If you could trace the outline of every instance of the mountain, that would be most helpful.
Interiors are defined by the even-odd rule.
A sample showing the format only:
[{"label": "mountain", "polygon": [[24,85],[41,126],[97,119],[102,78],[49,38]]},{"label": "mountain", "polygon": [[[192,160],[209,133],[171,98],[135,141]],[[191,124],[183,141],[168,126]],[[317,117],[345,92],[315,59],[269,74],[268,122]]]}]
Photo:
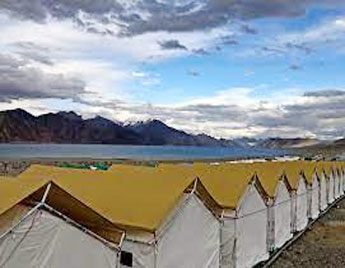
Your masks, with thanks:
[{"label": "mountain", "polygon": [[269,139],[262,140],[257,143],[256,142],[256,147],[261,147],[273,149],[292,149],[305,148],[309,147],[316,146],[322,143],[322,141],[316,139],[306,138],[292,138],[288,139],[280,138],[267,138]]},{"label": "mountain", "polygon": [[20,109],[15,110],[5,111],[0,112],[0,142],[10,142],[23,141],[23,142],[27,141],[40,140],[42,136],[42,134],[37,125],[37,119],[33,116],[25,111]]},{"label": "mountain", "polygon": [[206,146],[231,146],[235,145],[231,141],[222,139],[219,140],[205,134],[192,135],[180,130],[177,130],[169,126],[158,120],[151,120],[143,122],[139,122],[125,126],[129,129],[134,131],[139,134],[142,138],[144,144],[155,145],[183,145]]},{"label": "mountain", "polygon": [[36,117],[21,109],[0,112],[0,143],[17,142],[52,143],[64,143],[89,144],[91,143],[102,144],[165,145],[184,145],[207,146],[234,146],[233,142],[229,140],[214,138],[205,134],[193,135],[173,128],[158,120],[152,120],[144,122],[139,122],[129,125],[123,125],[99,116],[94,118],[85,120],[74,112],[66,112],[50,113],[42,115]]},{"label": "mountain", "polygon": [[95,143],[118,144],[142,144],[142,138],[138,134],[134,132],[129,129],[125,128],[121,125],[105,118],[98,116],[97,117],[90,119],[84,121],[82,131],[81,130],[82,141],[89,140],[93,141]]},{"label": "mountain", "polygon": [[122,144],[145,145],[183,145],[223,147],[239,147],[250,148],[255,147],[275,149],[295,149],[330,146],[345,147],[345,139],[332,142],[328,142],[307,138],[299,138],[289,139],[279,138],[257,139],[244,137],[232,140],[224,139],[217,139],[208,135],[204,134],[193,135],[177,129],[173,128],[158,120],[152,120],[127,124],[123,124],[98,116],[94,118],[84,120],[82,117],[74,112],[66,112],[50,113],[38,116],[34,116],[22,109],[0,111],[0,143],[19,142],[50,143],[103,144]]},{"label": "mountain", "polygon": [[92,119],[83,120],[82,117],[73,112],[67,112],[49,113],[36,117],[20,109],[5,111],[0,112],[0,143],[11,142],[26,142],[49,143],[77,143],[122,144],[142,144],[141,139],[136,133],[125,128],[111,121],[101,117],[96,117]]},{"label": "mountain", "polygon": [[238,146],[248,148],[255,147],[263,140],[252,138],[247,137],[243,137],[241,138],[237,138],[232,141]]}]

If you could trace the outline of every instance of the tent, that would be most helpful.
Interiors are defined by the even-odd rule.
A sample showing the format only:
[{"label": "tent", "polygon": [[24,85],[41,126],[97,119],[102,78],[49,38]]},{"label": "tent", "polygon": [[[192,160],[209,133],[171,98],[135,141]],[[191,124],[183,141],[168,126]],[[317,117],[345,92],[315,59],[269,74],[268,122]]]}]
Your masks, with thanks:
[{"label": "tent", "polygon": [[340,187],[339,185],[340,191],[339,189],[340,193],[340,196],[343,196],[344,194],[344,178],[343,163],[341,162],[337,162],[337,168],[339,173]]},{"label": "tent", "polygon": [[267,163],[253,164],[253,167],[256,172],[261,183],[270,198],[269,215],[269,244],[270,250],[274,250],[283,246],[286,242],[292,238],[292,222],[291,217],[292,205],[291,188],[285,175],[284,174],[284,167],[282,163],[278,162],[265,162]]},{"label": "tent", "polygon": [[77,170],[36,166],[27,172],[26,176],[51,176],[54,182],[77,199],[91,207],[125,233],[121,243],[120,267],[219,267],[220,235],[220,222],[208,208],[216,204],[198,180],[194,178],[190,172],[174,169],[125,166],[119,166],[115,169],[108,171]]},{"label": "tent", "polygon": [[337,192],[338,198],[342,196],[344,192],[343,189],[343,177],[342,166],[341,162],[336,162],[335,165],[336,172],[336,176],[338,177]]},{"label": "tent", "polygon": [[328,204],[328,198],[327,183],[327,179],[323,166],[323,164],[319,163],[316,168],[320,183],[320,196],[320,211],[324,211],[327,208]]},{"label": "tent", "polygon": [[317,171],[315,162],[303,162],[303,173],[305,177],[308,184],[307,186],[308,196],[308,218],[315,219],[319,216],[320,212],[320,180]]},{"label": "tent", "polygon": [[[106,226],[113,226],[89,208],[85,207],[62,190],[53,183],[42,180],[38,180],[27,183],[14,179],[9,180],[1,179],[0,186],[0,267],[6,268],[29,267],[27,268],[46,267],[56,268],[63,267],[69,267],[73,268],[86,267],[114,268],[118,266],[119,238],[115,243],[115,235],[113,242],[107,241],[81,224],[92,220],[102,223]],[[68,217],[60,212],[58,202],[59,196],[64,196],[65,205],[74,206],[76,210],[84,215],[83,220],[77,218],[77,213]],[[121,232],[113,229],[113,234],[117,233],[118,237],[121,237]],[[74,222],[73,218],[79,220]]]},{"label": "tent", "polygon": [[338,199],[340,196],[340,175],[338,171],[337,165],[335,163],[333,167],[334,181],[334,195],[335,199]]},{"label": "tent", "polygon": [[304,229],[308,223],[308,210],[307,183],[302,171],[303,167],[303,161],[292,161],[290,162],[284,162],[284,168],[285,172],[290,185],[293,191],[293,211],[293,231],[300,231]]},{"label": "tent", "polygon": [[220,267],[234,267],[238,268],[247,267],[251,267],[260,262],[268,259],[269,255],[267,243],[268,243],[268,210],[265,199],[267,195],[264,190],[254,171],[250,167],[252,165],[239,163],[237,164],[222,164],[215,166],[204,164],[195,165],[195,169],[202,182],[218,204],[222,207],[221,244],[221,260]]},{"label": "tent", "polygon": [[327,200],[328,204],[330,204],[334,202],[335,198],[334,192],[335,185],[334,180],[333,163],[331,162],[323,162],[323,164],[325,175],[327,179]]}]

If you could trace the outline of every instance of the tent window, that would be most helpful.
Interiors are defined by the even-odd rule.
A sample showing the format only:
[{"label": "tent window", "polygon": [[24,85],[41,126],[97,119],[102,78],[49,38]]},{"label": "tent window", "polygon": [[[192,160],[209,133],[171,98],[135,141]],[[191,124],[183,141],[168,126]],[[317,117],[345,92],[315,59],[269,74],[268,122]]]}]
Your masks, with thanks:
[{"label": "tent window", "polygon": [[133,254],[129,252],[123,251],[121,251],[120,259],[120,263],[125,266],[130,267],[134,266],[133,265]]}]

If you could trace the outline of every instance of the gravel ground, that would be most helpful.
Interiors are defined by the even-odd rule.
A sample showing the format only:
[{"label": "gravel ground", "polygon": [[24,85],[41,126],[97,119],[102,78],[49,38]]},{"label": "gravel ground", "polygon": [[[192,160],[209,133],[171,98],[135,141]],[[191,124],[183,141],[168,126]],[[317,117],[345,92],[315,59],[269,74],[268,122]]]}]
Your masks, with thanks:
[{"label": "gravel ground", "polygon": [[282,253],[275,263],[270,267],[277,268],[310,267],[316,268],[333,267],[345,267],[345,199],[336,204],[338,205],[327,212],[328,213],[321,218],[298,240]]}]

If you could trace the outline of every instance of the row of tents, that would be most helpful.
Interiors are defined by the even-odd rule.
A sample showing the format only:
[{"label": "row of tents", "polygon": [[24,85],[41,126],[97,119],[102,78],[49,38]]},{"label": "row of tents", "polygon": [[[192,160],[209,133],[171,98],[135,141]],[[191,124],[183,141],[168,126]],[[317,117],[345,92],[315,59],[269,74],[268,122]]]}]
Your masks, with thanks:
[{"label": "row of tents", "polygon": [[270,255],[290,240],[296,233],[305,229],[308,223],[344,194],[345,186],[345,164],[341,162],[320,162],[293,161],[289,162],[230,163],[161,164],[156,167],[114,165],[108,171],[80,170],[57,167],[34,165],[16,178],[1,178],[0,183],[0,268],[36,267],[105,268],[125,267],[174,268],[252,267],[259,263],[269,259]]}]

